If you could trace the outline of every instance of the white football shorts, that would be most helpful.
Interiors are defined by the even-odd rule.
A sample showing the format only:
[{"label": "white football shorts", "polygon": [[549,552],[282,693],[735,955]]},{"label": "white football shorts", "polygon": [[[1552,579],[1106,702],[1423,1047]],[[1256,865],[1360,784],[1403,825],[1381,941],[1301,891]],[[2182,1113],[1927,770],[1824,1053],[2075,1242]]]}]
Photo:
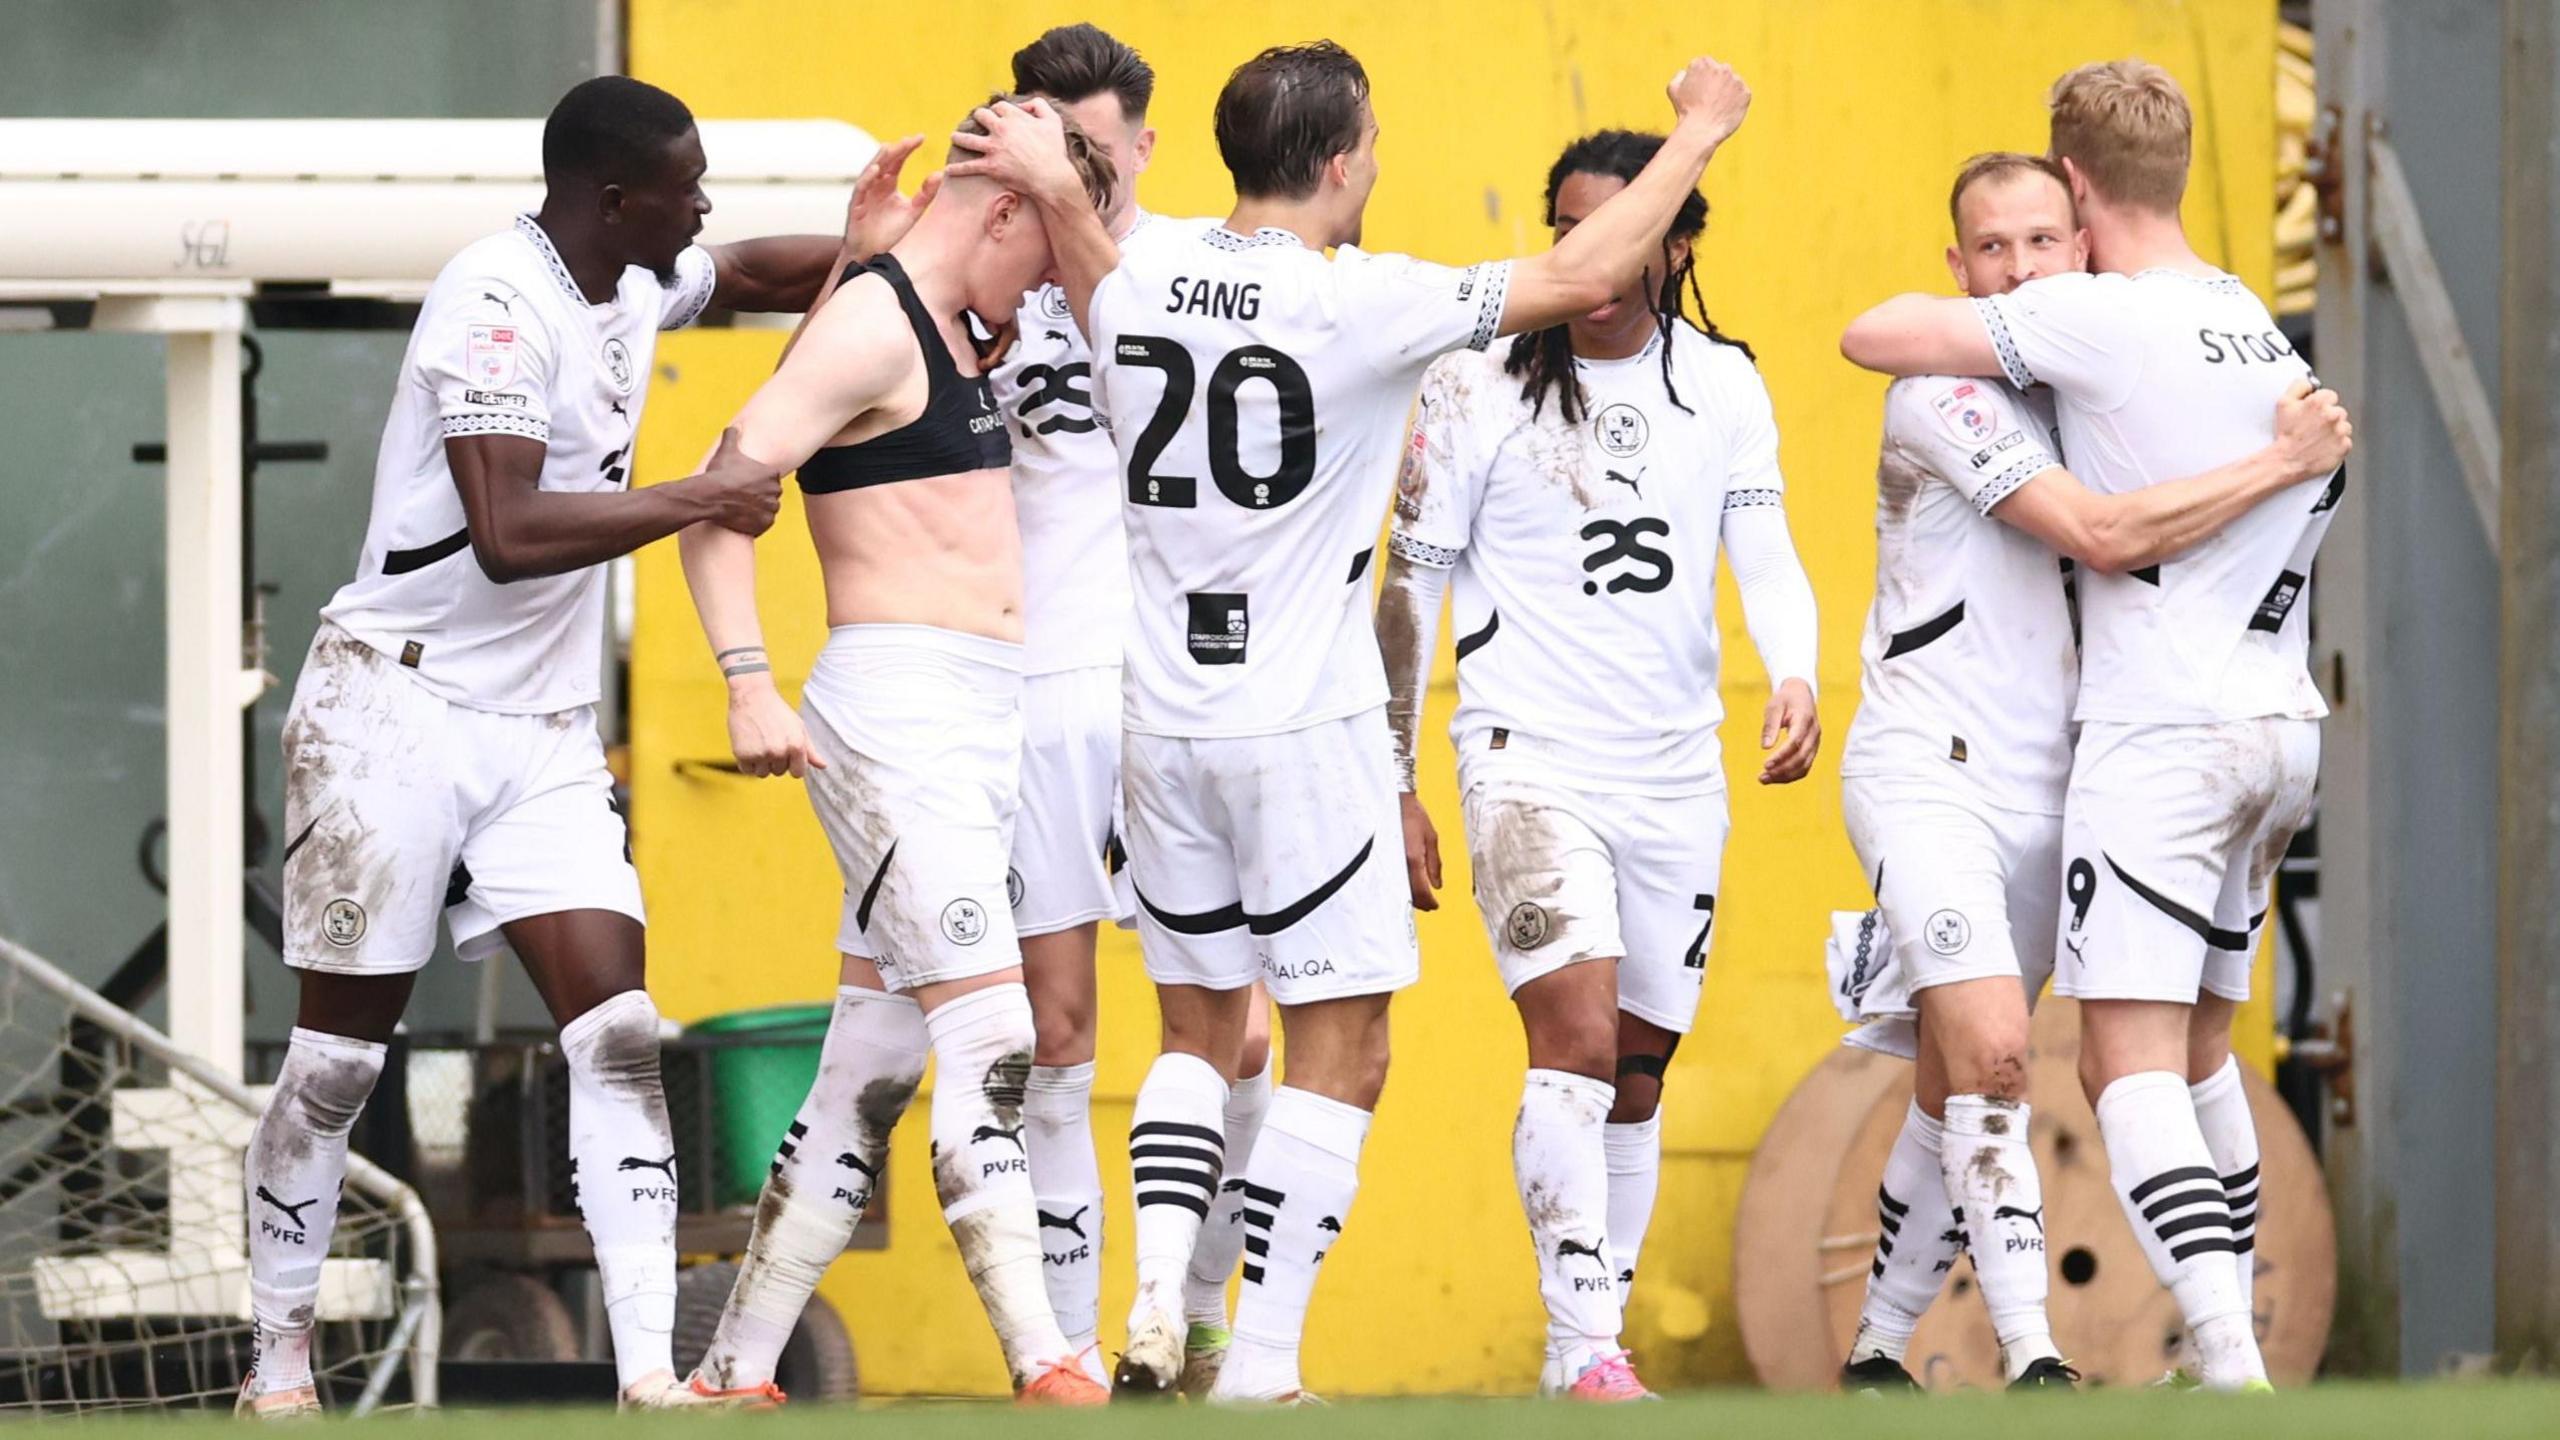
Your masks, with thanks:
[{"label": "white football shorts", "polygon": [[593,908],[645,920],[638,880],[591,706],[544,714],[507,714],[470,709],[441,699],[404,672],[397,661],[330,623],[321,623],[297,680],[283,735],[286,782],[284,957],[294,967],[344,974],[396,974],[419,970],[433,954],[440,911],[463,958],[478,960],[503,948],[502,925],[533,916]]},{"label": "white football shorts", "polygon": [[872,960],[892,991],[998,972],[1021,964],[1006,881],[1024,746],[1019,645],[934,627],[866,623],[833,628],[803,689],[802,712],[813,754],[827,763],[808,772],[807,791],[839,863],[846,890],[837,943],[844,953]]},{"label": "white football shorts", "polygon": [[2018,978],[2032,1010],[2054,969],[2053,917],[2060,893],[2062,817],[1997,807],[1949,777],[1854,775],[1843,779],[1843,810],[1849,837],[1883,913],[1893,961],[1909,991],[1997,976]]},{"label": "white football shorts", "polygon": [[1149,975],[1156,982],[1234,991],[1261,979],[1281,1006],[1397,991],[1419,978],[1418,946],[1405,877],[1401,811],[1382,706],[1278,735],[1195,739],[1129,733],[1124,742],[1127,859],[1138,905],[1137,927]]},{"label": "white football shorts", "polygon": [[2134,725],[2090,721],[2082,726],[2066,801],[2056,993],[2077,998],[2195,1002],[2201,990],[2235,1002],[2248,999],[2255,942],[2270,903],[2270,883],[2285,851],[2312,812],[2319,755],[2318,721],[2273,717],[2198,725]]},{"label": "white football shorts", "polygon": [[1122,682],[1118,666],[1100,666],[1036,675],[1024,681],[1023,703],[1025,736],[1019,807],[1013,838],[1008,888],[1017,933],[1028,938],[1127,915],[1127,907],[1116,891],[1109,857],[1119,834]]},{"label": "white football shorts", "polygon": [[1722,855],[1729,828],[1728,798],[1723,788],[1682,796],[1587,792],[1504,773],[1487,774],[1461,753],[1461,779],[1465,828],[1477,906],[1487,928],[1506,993],[1576,962],[1618,956],[1619,1009],[1676,1034],[1689,1033],[1699,1005],[1713,934]]}]

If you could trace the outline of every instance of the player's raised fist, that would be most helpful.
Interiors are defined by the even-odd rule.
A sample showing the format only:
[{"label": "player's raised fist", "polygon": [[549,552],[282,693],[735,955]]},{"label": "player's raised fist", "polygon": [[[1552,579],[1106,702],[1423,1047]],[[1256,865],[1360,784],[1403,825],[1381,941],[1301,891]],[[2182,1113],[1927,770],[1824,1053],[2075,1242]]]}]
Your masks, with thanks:
[{"label": "player's raised fist", "polygon": [[708,518],[722,527],[751,536],[761,535],[776,520],[781,500],[781,473],[779,468],[748,456],[741,448],[736,428],[726,429],[698,479],[710,512]]},{"label": "player's raised fist", "polygon": [[1680,121],[1708,126],[1711,135],[1719,141],[1739,129],[1750,105],[1751,92],[1739,75],[1720,61],[1704,56],[1692,60],[1670,82],[1669,95]]}]

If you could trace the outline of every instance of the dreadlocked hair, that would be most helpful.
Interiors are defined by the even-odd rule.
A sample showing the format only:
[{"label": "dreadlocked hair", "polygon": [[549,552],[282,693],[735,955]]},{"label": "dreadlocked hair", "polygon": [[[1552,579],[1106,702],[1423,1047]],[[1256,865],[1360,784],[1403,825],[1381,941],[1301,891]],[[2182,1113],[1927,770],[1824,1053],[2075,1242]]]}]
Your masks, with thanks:
[{"label": "dreadlocked hair", "polygon": [[[1750,345],[1721,331],[1709,315],[1695,275],[1694,251],[1675,266],[1668,261],[1672,242],[1696,239],[1704,230],[1709,207],[1702,194],[1688,194],[1664,237],[1664,275],[1652,302],[1659,326],[1662,379],[1671,402],[1685,412],[1694,413],[1681,398],[1672,377],[1672,328],[1694,311],[1694,323],[1711,341],[1732,346],[1757,362]],[[1531,404],[1533,418],[1542,413],[1548,390],[1555,390],[1564,422],[1577,425],[1584,418],[1585,398],[1574,370],[1569,327],[1561,324],[1515,336],[1504,362],[1505,373],[1523,381],[1522,398]],[[1545,184],[1545,223],[1553,227],[1561,185],[1573,174],[1588,174],[1632,182],[1665,142],[1661,135],[1620,129],[1594,132],[1570,143],[1550,168]]]}]

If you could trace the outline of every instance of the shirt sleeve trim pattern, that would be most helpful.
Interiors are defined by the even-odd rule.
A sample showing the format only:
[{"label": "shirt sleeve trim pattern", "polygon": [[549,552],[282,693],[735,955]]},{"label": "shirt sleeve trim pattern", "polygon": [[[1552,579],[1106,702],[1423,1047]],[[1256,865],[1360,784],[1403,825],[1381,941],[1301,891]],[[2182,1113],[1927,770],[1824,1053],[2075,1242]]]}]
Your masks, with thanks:
[{"label": "shirt sleeve trim pattern", "polygon": [[1483,287],[1476,323],[1467,344],[1467,349],[1484,351],[1498,335],[1507,291],[1511,261],[1481,262],[1468,268],[1461,279],[1461,291],[1470,283]]},{"label": "shirt sleeve trim pattern", "polygon": [[663,312],[658,329],[664,331],[682,329],[694,323],[707,309],[717,288],[718,278],[717,263],[714,259],[706,268],[707,274],[697,292],[689,296],[679,293],[676,297],[676,307]]},{"label": "shirt sleeve trim pattern", "polygon": [[1392,555],[1418,565],[1443,570],[1454,568],[1461,556],[1460,550],[1420,540],[1402,532],[1390,534],[1389,548]]},{"label": "shirt sleeve trim pattern", "polygon": [[551,435],[547,420],[517,415],[472,412],[443,416],[439,422],[441,434],[447,438],[494,433],[512,434],[547,443]]},{"label": "shirt sleeve trim pattern", "polygon": [[2009,330],[2003,311],[1995,297],[1980,297],[1972,301],[1988,332],[2004,373],[2011,383],[2023,390],[2039,383],[2027,366]]},{"label": "shirt sleeve trim pattern", "polygon": [[1783,508],[1783,492],[1777,488],[1756,487],[1734,490],[1727,493],[1722,509],[1729,512],[1740,509],[1763,507]]},{"label": "shirt sleeve trim pattern", "polygon": [[2017,460],[1976,491],[1972,500],[1978,512],[1987,517],[1996,506],[2035,476],[2056,467],[2057,463],[2050,455],[2035,454]]}]

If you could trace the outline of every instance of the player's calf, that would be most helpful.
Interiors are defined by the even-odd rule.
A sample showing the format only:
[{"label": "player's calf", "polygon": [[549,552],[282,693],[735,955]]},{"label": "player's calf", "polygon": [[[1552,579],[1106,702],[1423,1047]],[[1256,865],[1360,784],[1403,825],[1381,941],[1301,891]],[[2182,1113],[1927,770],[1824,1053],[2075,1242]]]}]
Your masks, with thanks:
[{"label": "player's calf", "polygon": [[386,1056],[384,1045],[297,1026],[265,1112],[251,1136],[245,1163],[256,1356],[240,1400],[242,1413],[264,1418],[318,1412],[311,1368],[311,1349],[322,1266],[330,1248],[347,1161],[349,1133],[380,1076]]},{"label": "player's calf", "polygon": [[569,1144],[574,1193],[595,1250],[620,1386],[630,1393],[664,1375],[672,1383],[672,1334],[675,1300],[674,1232],[678,1207],[676,1152],[663,1095],[659,1047],[660,1014],[645,991],[626,989],[564,1025],[559,1038],[570,1081]]}]

